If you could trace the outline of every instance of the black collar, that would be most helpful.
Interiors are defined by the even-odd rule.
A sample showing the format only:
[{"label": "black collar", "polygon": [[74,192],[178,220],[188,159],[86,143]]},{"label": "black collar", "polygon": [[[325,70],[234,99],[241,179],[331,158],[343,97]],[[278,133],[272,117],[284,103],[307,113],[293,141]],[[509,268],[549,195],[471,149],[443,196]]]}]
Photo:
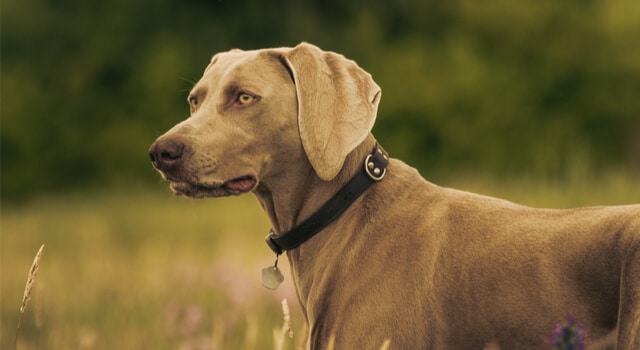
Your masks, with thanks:
[{"label": "black collar", "polygon": [[294,249],[319,232],[337,218],[370,186],[374,183],[382,180],[386,173],[386,167],[389,160],[388,155],[377,143],[372,152],[365,158],[363,168],[340,190],[330,199],[316,212],[300,224],[288,232],[277,236],[272,229],[265,239],[268,246],[278,255],[282,254],[284,251]]}]

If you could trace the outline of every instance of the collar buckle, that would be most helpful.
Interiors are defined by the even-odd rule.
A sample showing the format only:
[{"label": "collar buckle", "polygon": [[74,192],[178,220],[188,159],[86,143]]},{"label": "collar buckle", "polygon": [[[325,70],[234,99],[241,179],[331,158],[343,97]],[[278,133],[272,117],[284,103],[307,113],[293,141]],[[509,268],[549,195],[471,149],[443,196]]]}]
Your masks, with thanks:
[{"label": "collar buckle", "polygon": [[265,240],[270,249],[278,256],[282,254],[285,250],[276,242],[274,238],[276,237],[274,232],[272,228],[269,233],[265,238]]}]

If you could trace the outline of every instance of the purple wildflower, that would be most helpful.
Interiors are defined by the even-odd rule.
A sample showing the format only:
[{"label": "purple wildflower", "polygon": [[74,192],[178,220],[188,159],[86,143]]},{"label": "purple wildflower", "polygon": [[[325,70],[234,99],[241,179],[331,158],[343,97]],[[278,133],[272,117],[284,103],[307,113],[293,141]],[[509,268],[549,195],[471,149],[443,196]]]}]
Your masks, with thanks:
[{"label": "purple wildflower", "polygon": [[561,322],[557,323],[550,338],[550,345],[553,350],[585,350],[586,332],[582,324],[576,324],[573,316],[569,315]]}]

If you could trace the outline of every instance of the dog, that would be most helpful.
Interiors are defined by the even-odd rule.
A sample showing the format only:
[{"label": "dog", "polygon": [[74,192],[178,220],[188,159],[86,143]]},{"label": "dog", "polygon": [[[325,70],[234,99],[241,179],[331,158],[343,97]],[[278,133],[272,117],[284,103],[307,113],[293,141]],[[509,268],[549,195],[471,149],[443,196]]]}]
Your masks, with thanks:
[{"label": "dog", "polygon": [[[286,252],[296,290],[308,327],[308,348],[378,349],[384,344],[393,349],[547,349],[554,325],[570,314],[587,329],[589,349],[640,349],[640,205],[595,207],[561,210],[531,208],[495,198],[437,186],[425,180],[415,169],[387,155],[371,133],[382,91],[369,74],[346,57],[303,42],[296,47],[244,51],[236,49],[215,55],[189,94],[190,116],[161,136],[149,147],[151,161],[176,194],[195,198],[229,196],[253,192],[274,226],[267,242],[277,255]],[[267,276],[268,282],[279,283],[280,276]],[[360,182],[361,188],[353,191],[353,182]]]}]

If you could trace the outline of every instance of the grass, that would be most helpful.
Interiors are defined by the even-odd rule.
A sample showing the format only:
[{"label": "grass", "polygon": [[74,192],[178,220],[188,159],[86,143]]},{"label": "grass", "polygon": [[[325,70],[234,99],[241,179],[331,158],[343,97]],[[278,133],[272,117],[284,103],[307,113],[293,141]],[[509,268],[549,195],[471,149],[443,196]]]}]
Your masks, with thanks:
[{"label": "grass", "polygon": [[29,271],[24,291],[21,305],[19,309],[18,323],[17,323],[15,340],[14,345],[14,349],[17,345],[22,318],[26,309],[31,298],[31,294],[39,266],[40,261],[44,247],[42,244],[36,255]]},{"label": "grass", "polygon": [[270,226],[256,201],[249,196],[223,200],[195,201],[173,197],[164,190],[73,195],[38,199],[18,206],[3,206],[1,246],[2,336],[0,348],[11,349],[25,280],[34,252],[42,243],[46,244],[46,258],[41,265],[31,296],[32,300],[22,319],[18,349],[143,349],[272,348],[273,331],[282,324],[281,300],[286,297],[291,303],[292,329],[302,330],[301,318],[290,278],[275,292],[264,289],[260,283],[260,269],[273,263],[273,255],[262,241]]},{"label": "grass", "polygon": [[[290,309],[289,319],[294,339],[284,339],[284,349],[297,349],[304,340],[303,321],[285,260],[279,265],[284,270],[285,282],[276,292],[264,289],[260,283],[260,269],[273,263],[273,255],[262,240],[271,226],[253,196],[211,200],[188,200],[171,196],[162,184],[155,189],[124,189],[38,198],[21,204],[3,204],[0,231],[1,305],[1,349],[12,349],[27,275],[37,247],[46,244],[46,256],[40,264],[38,276],[33,284],[29,306],[24,312],[17,349],[272,349],[278,340],[274,337],[283,326],[282,300],[286,298]],[[566,183],[538,183],[530,180],[486,181],[470,178],[449,182],[450,186],[505,198],[532,206],[563,207],[589,205],[638,203],[640,199],[640,179],[616,174],[596,179],[582,179]]]}]

